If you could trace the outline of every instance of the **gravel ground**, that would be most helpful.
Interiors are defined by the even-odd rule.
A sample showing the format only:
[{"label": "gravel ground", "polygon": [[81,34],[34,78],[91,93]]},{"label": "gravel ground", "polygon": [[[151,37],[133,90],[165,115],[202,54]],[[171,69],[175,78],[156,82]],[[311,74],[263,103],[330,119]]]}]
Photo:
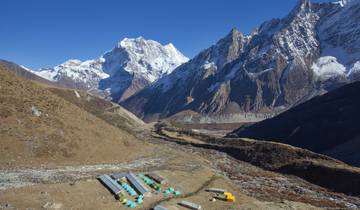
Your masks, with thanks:
[{"label": "gravel ground", "polygon": [[328,209],[360,209],[360,198],[356,196],[351,196],[340,193],[333,192],[319,186],[310,183],[304,180],[294,176],[283,175],[275,172],[267,171],[243,161],[236,160],[225,153],[214,150],[198,148],[195,148],[189,145],[180,145],[176,143],[168,141],[168,143],[164,137],[153,135],[152,138],[149,137],[154,144],[166,144],[174,149],[181,150],[190,154],[203,156],[210,161],[213,169],[217,174],[223,176],[237,184],[240,191],[249,196],[257,199],[261,201],[275,201],[280,202],[286,200],[311,204],[311,205],[321,207]]},{"label": "gravel ground", "polygon": [[127,163],[117,164],[99,164],[95,165],[73,166],[69,166],[49,169],[45,168],[30,168],[26,169],[4,170],[0,170],[0,190],[16,187],[20,187],[42,183],[46,184],[51,183],[58,183],[76,181],[78,180],[92,178],[104,173],[114,172],[129,171],[137,171],[151,168],[155,169],[165,167],[167,159],[163,158],[155,158],[153,159],[149,158],[147,159],[141,159]]}]

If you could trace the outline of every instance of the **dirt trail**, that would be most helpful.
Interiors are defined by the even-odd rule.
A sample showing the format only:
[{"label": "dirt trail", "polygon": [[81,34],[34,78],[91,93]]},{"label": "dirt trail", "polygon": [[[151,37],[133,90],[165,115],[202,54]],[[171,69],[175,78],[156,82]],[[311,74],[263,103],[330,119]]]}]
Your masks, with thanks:
[{"label": "dirt trail", "polygon": [[94,165],[72,166],[68,166],[56,168],[32,168],[26,169],[4,170],[0,170],[0,190],[15,187],[20,187],[24,186],[37,184],[42,183],[46,184],[49,183],[58,183],[72,181],[94,177],[102,173],[109,172],[125,171],[134,170],[134,171],[139,170],[146,168],[160,168],[165,166],[166,160],[162,158],[149,158],[147,159],[141,159],[126,163],[118,164],[100,164]]}]

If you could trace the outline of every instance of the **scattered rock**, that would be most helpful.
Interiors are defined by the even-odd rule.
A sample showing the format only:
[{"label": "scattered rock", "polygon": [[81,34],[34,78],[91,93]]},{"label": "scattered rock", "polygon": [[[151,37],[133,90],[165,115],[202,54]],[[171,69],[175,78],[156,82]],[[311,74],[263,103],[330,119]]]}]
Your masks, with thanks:
[{"label": "scattered rock", "polygon": [[35,106],[32,106],[31,110],[33,115],[37,117],[40,117],[42,114],[42,112],[38,110]]},{"label": "scattered rock", "polygon": [[80,94],[75,90],[74,91],[74,92],[77,98],[81,98]]},{"label": "scattered rock", "polygon": [[42,206],[44,209],[61,209],[63,205],[60,203],[54,203],[48,202]]}]

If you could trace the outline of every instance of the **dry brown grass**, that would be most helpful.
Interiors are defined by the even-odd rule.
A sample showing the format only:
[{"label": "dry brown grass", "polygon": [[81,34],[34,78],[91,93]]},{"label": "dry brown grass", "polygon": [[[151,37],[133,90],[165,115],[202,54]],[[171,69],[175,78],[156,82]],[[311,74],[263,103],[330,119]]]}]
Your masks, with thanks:
[{"label": "dry brown grass", "polygon": [[[91,163],[114,162],[129,160],[143,153],[145,145],[126,131],[112,126],[100,119],[65,100],[55,95],[44,87],[18,77],[12,72],[0,68],[0,152],[1,156],[0,161],[0,166],[34,165],[43,164],[49,165],[54,164],[74,164]],[[32,114],[32,107],[36,107],[42,114],[38,117]]]},{"label": "dry brown grass", "polygon": [[82,109],[102,119],[112,125],[131,132],[135,128],[142,128],[146,127],[145,123],[134,115],[117,104],[111,102],[96,96],[83,91],[69,89],[50,87],[49,90],[56,95],[72,103]]}]

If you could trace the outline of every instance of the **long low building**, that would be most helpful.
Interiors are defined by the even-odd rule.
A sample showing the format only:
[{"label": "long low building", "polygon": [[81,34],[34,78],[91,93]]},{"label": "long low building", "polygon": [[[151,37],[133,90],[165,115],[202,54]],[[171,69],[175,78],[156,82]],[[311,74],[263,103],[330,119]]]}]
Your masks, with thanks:
[{"label": "long low building", "polygon": [[226,190],[218,188],[207,188],[209,189],[204,190],[208,192],[219,193],[223,194],[227,191]]},{"label": "long low building", "polygon": [[202,209],[201,205],[196,204],[186,201],[181,201],[179,204],[184,207],[194,210],[200,210]]},{"label": "long low building", "polygon": [[150,192],[148,188],[132,173],[129,173],[126,177],[130,183],[132,185],[133,185],[136,190],[141,194],[145,196],[151,195],[150,194]]},{"label": "long low building", "polygon": [[158,205],[154,207],[153,210],[168,210],[168,209],[162,206]]},{"label": "long low building", "polygon": [[134,187],[136,191],[140,194],[145,196],[149,196],[151,192],[150,191],[136,176],[136,175],[130,172],[131,173],[116,173],[111,175],[112,178],[116,180],[120,179],[124,177],[126,178],[132,187]]},{"label": "long low building", "polygon": [[122,187],[114,180],[109,176],[107,175],[101,175],[99,178],[104,185],[114,194],[117,195],[122,191]]}]

